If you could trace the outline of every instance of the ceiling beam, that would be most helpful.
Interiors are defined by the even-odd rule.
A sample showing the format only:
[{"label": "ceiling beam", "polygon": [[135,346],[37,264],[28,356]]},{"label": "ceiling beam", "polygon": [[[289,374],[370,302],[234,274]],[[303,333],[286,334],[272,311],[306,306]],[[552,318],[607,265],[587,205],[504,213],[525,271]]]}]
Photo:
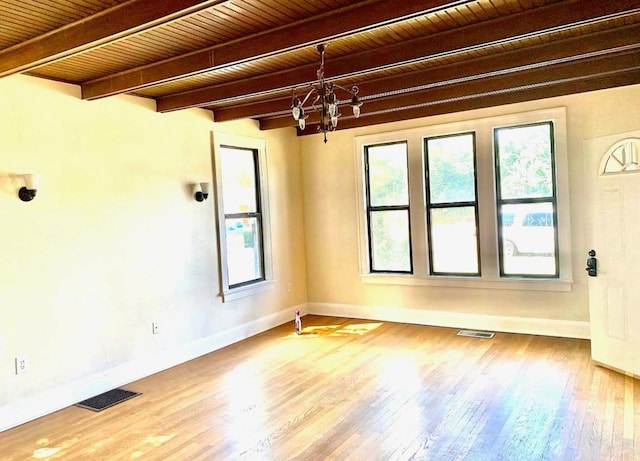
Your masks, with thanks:
[{"label": "ceiling beam", "polygon": [[29,70],[122,38],[205,9],[227,0],[133,0],[121,4],[16,45],[0,51],[0,77]]},{"label": "ceiling beam", "polygon": [[[626,0],[618,2],[603,2],[599,0],[581,0],[579,9],[574,1],[567,1],[456,29],[429,35],[413,40],[331,60],[327,65],[331,80],[352,76],[360,73],[418,61],[433,57],[440,57],[478,48],[512,41],[535,35],[557,31],[602,20],[608,18],[640,12],[640,0]],[[157,98],[157,111],[164,112],[192,107],[202,107],[247,95],[257,95],[308,84],[314,80],[318,64],[314,63],[294,69],[233,83],[212,86],[187,92]]]},{"label": "ceiling beam", "polygon": [[353,7],[340,9],[333,12],[245,38],[166,60],[162,62],[132,69],[112,75],[82,83],[82,99],[94,99],[116,94],[129,92],[156,84],[225,67],[295,49],[348,35],[356,31],[364,31],[472,2],[472,0],[387,0],[383,1],[370,0]]},{"label": "ceiling beam", "polygon": [[[504,53],[496,54],[468,61],[406,73],[396,76],[382,78],[365,82],[359,82],[360,94],[365,101],[364,109],[366,112],[366,97],[389,92],[398,92],[408,88],[443,86],[462,79],[475,80],[487,75],[498,73],[504,74],[517,72],[519,68],[550,65],[557,61],[576,61],[593,54],[603,54],[640,47],[640,23],[573,38],[555,41]],[[215,120],[221,122],[245,118],[257,118],[289,112],[291,97],[287,97],[220,108],[213,108]]]},{"label": "ceiling beam", "polygon": [[[580,80],[569,82],[559,82],[534,88],[518,89],[490,95],[478,94],[471,97],[444,101],[440,104],[436,104],[399,111],[383,113],[372,116],[366,120],[352,118],[341,123],[340,130],[415,119],[425,117],[498,106],[569,95],[624,86],[640,84],[640,69],[627,72],[596,77],[590,77]],[[298,135],[310,135],[317,134],[315,128],[308,126],[304,132],[298,131]]]},{"label": "ceiling beam", "polygon": [[[389,96],[367,102],[360,119],[356,119],[351,115],[345,114],[338,125],[340,129],[363,124],[370,124],[373,117],[395,111],[409,113],[413,110],[431,106],[441,106],[466,99],[475,99],[485,96],[524,91],[529,87],[533,88],[556,85],[569,86],[585,80],[605,77],[626,72],[634,72],[640,69],[640,49],[604,56],[591,58],[580,61],[557,64],[521,71],[515,74],[489,77],[399,95]],[[271,129],[297,125],[289,113],[278,117],[264,119],[260,121],[260,129]],[[310,113],[304,134],[313,133],[319,120],[318,112]]]}]

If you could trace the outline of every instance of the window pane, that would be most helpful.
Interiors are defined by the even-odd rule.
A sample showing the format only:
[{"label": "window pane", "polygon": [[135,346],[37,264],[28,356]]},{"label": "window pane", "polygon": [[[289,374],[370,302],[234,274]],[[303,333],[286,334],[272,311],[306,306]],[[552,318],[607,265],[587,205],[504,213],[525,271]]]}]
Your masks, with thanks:
[{"label": "window pane", "polygon": [[496,129],[497,154],[499,173],[499,191],[501,199],[505,200],[519,198],[533,198],[550,197],[554,196],[553,183],[553,162],[551,145],[552,127],[550,123],[538,125],[503,128]]},{"label": "window pane", "polygon": [[225,219],[226,230],[227,264],[229,286],[232,286],[251,281],[257,280],[263,278],[263,272],[261,250],[261,243],[260,226],[258,218],[245,218],[241,219]]},{"label": "window pane", "polygon": [[402,271],[407,272],[411,270],[409,234],[409,214],[407,210],[391,210],[387,211],[374,211],[370,213],[371,241],[371,271]]},{"label": "window pane", "polygon": [[460,202],[476,201],[475,190],[474,143],[473,134],[459,135],[427,139],[427,151],[429,178],[429,197],[432,204]]},{"label": "window pane", "polygon": [[504,275],[543,275],[554,276],[556,272],[556,231],[553,218],[553,205],[550,201],[543,203],[502,205],[501,210],[500,229],[502,238]]},{"label": "window pane", "polygon": [[255,212],[257,209],[256,196],[256,182],[255,159],[253,150],[228,147],[221,147],[220,151],[221,155],[223,193],[223,205],[225,214]]},{"label": "window pane", "polygon": [[370,205],[374,207],[384,206],[405,205],[409,204],[408,185],[407,148],[406,143],[397,143],[384,145],[370,146],[367,149],[369,176],[370,198]]},{"label": "window pane", "polygon": [[432,273],[461,274],[479,274],[475,207],[456,207],[454,208],[437,208],[431,209],[430,218],[431,227]]}]

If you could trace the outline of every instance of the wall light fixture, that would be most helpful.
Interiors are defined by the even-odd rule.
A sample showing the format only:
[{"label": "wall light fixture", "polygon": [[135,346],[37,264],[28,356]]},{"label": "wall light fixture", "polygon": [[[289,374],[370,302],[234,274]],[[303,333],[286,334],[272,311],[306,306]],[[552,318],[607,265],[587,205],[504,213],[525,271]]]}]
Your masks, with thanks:
[{"label": "wall light fixture", "polygon": [[207,199],[209,195],[210,189],[210,183],[194,183],[193,189],[194,197],[196,201],[201,202]]},{"label": "wall light fixture", "polygon": [[36,195],[38,187],[39,181],[39,175],[35,174],[23,174],[22,177],[24,182],[24,186],[19,189],[18,195],[21,200],[26,202],[34,199]]}]

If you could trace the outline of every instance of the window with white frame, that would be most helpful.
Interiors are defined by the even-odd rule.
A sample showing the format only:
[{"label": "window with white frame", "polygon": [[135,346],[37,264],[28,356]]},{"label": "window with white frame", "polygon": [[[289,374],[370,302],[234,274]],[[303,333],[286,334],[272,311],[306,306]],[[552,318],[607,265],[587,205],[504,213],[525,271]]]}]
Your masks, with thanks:
[{"label": "window with white frame", "polygon": [[222,295],[225,301],[252,294],[265,288],[271,278],[270,239],[266,179],[266,143],[262,140],[220,133],[214,133],[214,155],[218,217],[218,232],[220,247],[220,275],[222,286]]},{"label": "window with white frame", "polygon": [[[355,154],[359,180],[360,260],[363,283],[379,283],[567,291],[571,289],[570,231],[565,109],[551,109],[357,137]],[[403,156],[396,153],[394,176],[387,171],[387,179],[371,179],[371,164],[391,155],[389,146],[406,149],[406,162],[398,160]],[[381,203],[371,202],[371,197],[388,194],[391,177],[407,179],[408,199]],[[371,227],[377,227],[377,211],[396,212],[397,220],[380,227],[396,229],[372,234]],[[377,248],[386,248],[393,254],[383,255],[386,262],[396,257],[412,263],[399,270],[392,264],[378,264]]]}]

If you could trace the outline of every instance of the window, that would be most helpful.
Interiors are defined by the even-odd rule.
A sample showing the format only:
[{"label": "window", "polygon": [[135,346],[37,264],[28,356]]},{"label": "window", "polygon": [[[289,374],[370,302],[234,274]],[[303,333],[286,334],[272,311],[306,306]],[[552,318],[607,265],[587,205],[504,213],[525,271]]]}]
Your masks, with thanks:
[{"label": "window", "polygon": [[558,259],[556,206],[555,167],[553,148],[553,124],[549,122],[538,124],[494,129],[494,136],[496,175],[500,260],[500,275],[505,276],[544,277],[558,277]]},{"label": "window", "polygon": [[358,185],[361,280],[365,283],[378,283],[464,287],[569,291],[572,283],[567,155],[565,109],[557,108],[364,136],[355,138]]},{"label": "window", "polygon": [[264,269],[262,231],[262,216],[260,204],[259,185],[259,179],[257,173],[257,150],[224,146],[220,147],[220,161],[222,172],[222,190],[227,260],[227,271],[229,287],[233,288],[258,281],[264,280]]},{"label": "window", "polygon": [[216,175],[216,187],[218,207],[218,227],[220,246],[220,268],[222,287],[222,294],[225,301],[252,294],[263,288],[271,273],[268,219],[266,196],[265,151],[264,141],[223,134],[214,134],[214,147]]},{"label": "window", "polygon": [[478,216],[475,153],[475,135],[471,133],[425,138],[428,243],[430,266],[430,274],[435,275],[465,275],[476,276],[480,275],[478,233]]},{"label": "window", "polygon": [[412,273],[410,238],[409,200],[407,151],[406,142],[368,146],[365,148],[366,184],[369,248],[369,264],[372,272],[389,272]]}]

